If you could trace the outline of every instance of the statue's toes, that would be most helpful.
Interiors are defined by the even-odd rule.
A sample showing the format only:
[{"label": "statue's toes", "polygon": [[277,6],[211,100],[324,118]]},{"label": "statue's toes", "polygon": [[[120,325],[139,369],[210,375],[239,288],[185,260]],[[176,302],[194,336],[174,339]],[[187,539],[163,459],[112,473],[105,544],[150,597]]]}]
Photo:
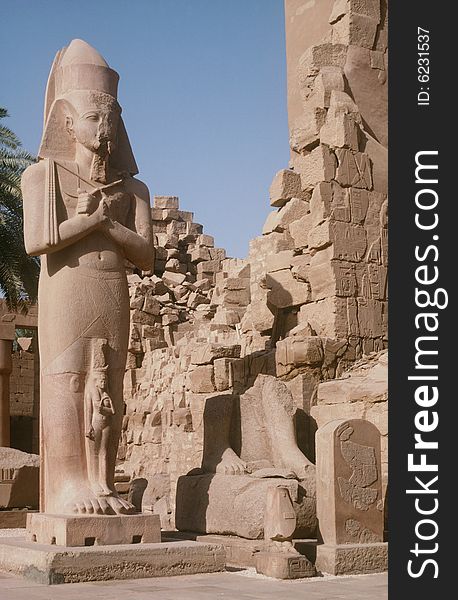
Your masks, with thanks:
[{"label": "statue's toes", "polygon": [[103,511],[98,500],[97,499],[93,499],[91,500],[92,508],[92,512],[95,514],[103,514]]},{"label": "statue's toes", "polygon": [[104,498],[98,498],[98,503],[100,507],[101,514],[109,515],[114,513],[114,512],[107,500]]}]

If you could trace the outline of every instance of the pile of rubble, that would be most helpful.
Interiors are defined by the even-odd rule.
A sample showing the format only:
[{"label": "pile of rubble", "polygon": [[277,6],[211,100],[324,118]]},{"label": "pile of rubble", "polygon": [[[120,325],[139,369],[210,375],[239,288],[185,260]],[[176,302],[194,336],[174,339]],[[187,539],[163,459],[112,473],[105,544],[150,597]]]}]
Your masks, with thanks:
[{"label": "pile of rubble", "polygon": [[197,318],[208,317],[214,314],[215,308],[209,305],[216,280],[216,275],[221,269],[222,262],[226,257],[225,249],[215,248],[212,236],[204,234],[202,225],[193,222],[193,213],[179,210],[179,198],[172,196],[155,196],[152,210],[155,257],[154,273],[141,277],[135,273],[128,275],[130,297],[131,323],[127,368],[131,369],[140,366],[145,352],[173,345],[186,328],[185,324]]}]

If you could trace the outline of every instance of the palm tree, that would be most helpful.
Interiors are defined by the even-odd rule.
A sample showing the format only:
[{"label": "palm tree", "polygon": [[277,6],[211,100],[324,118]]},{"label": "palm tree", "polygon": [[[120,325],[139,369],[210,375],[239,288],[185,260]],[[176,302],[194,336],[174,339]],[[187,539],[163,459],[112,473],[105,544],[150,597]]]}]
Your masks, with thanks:
[{"label": "palm tree", "polygon": [[37,286],[39,270],[39,260],[28,256],[25,250],[23,236],[23,217],[21,191],[20,185],[22,172],[37,159],[21,148],[21,142],[13,132],[1,122],[4,118],[9,116],[6,109],[0,107],[0,295],[4,297],[9,307],[13,309],[26,306],[28,302],[35,302],[37,297]]}]

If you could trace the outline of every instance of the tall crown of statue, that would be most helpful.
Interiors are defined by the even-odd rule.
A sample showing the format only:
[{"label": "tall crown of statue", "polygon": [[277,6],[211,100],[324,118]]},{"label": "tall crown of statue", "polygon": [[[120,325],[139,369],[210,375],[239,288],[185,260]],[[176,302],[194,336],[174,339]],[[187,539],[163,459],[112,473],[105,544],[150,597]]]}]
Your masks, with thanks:
[{"label": "tall crown of statue", "polygon": [[[44,111],[44,124],[42,140],[38,154],[39,158],[49,158],[67,160],[74,160],[75,145],[65,130],[65,112],[71,100],[70,96],[71,92],[80,91],[90,91],[101,92],[117,99],[117,91],[119,76],[107,63],[97,50],[83,40],[75,39],[66,47],[58,51],[53,62],[47,84]],[[138,171],[124,124],[120,117],[117,147],[109,161],[114,168],[135,175]]]}]

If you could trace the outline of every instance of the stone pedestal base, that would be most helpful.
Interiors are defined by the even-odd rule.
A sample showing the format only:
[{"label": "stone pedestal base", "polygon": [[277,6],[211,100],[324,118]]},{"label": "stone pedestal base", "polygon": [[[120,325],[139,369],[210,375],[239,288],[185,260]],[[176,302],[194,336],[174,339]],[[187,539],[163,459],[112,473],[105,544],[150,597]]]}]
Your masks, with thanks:
[{"label": "stone pedestal base", "polygon": [[35,543],[71,547],[77,547],[128,544],[145,543],[156,543],[161,541],[160,516],[151,514],[121,515],[74,515],[55,515],[43,513],[32,513],[27,516],[27,540]]},{"label": "stone pedestal base", "polygon": [[323,544],[317,546],[316,568],[320,571],[334,575],[363,574],[383,572],[388,569],[388,547],[387,543],[370,543],[368,544],[351,544],[331,545]]},{"label": "stone pedestal base", "polygon": [[66,548],[53,545],[44,545],[18,538],[8,538],[0,542],[0,570],[24,577],[42,584],[56,584],[95,581],[183,575],[225,571],[225,553],[222,546],[191,541],[164,543],[149,543],[130,545],[78,547]]},{"label": "stone pedestal base", "polygon": [[316,571],[315,566],[304,556],[298,554],[282,552],[273,552],[263,551],[256,554],[256,572],[272,577],[282,579],[295,579],[316,576]]}]

